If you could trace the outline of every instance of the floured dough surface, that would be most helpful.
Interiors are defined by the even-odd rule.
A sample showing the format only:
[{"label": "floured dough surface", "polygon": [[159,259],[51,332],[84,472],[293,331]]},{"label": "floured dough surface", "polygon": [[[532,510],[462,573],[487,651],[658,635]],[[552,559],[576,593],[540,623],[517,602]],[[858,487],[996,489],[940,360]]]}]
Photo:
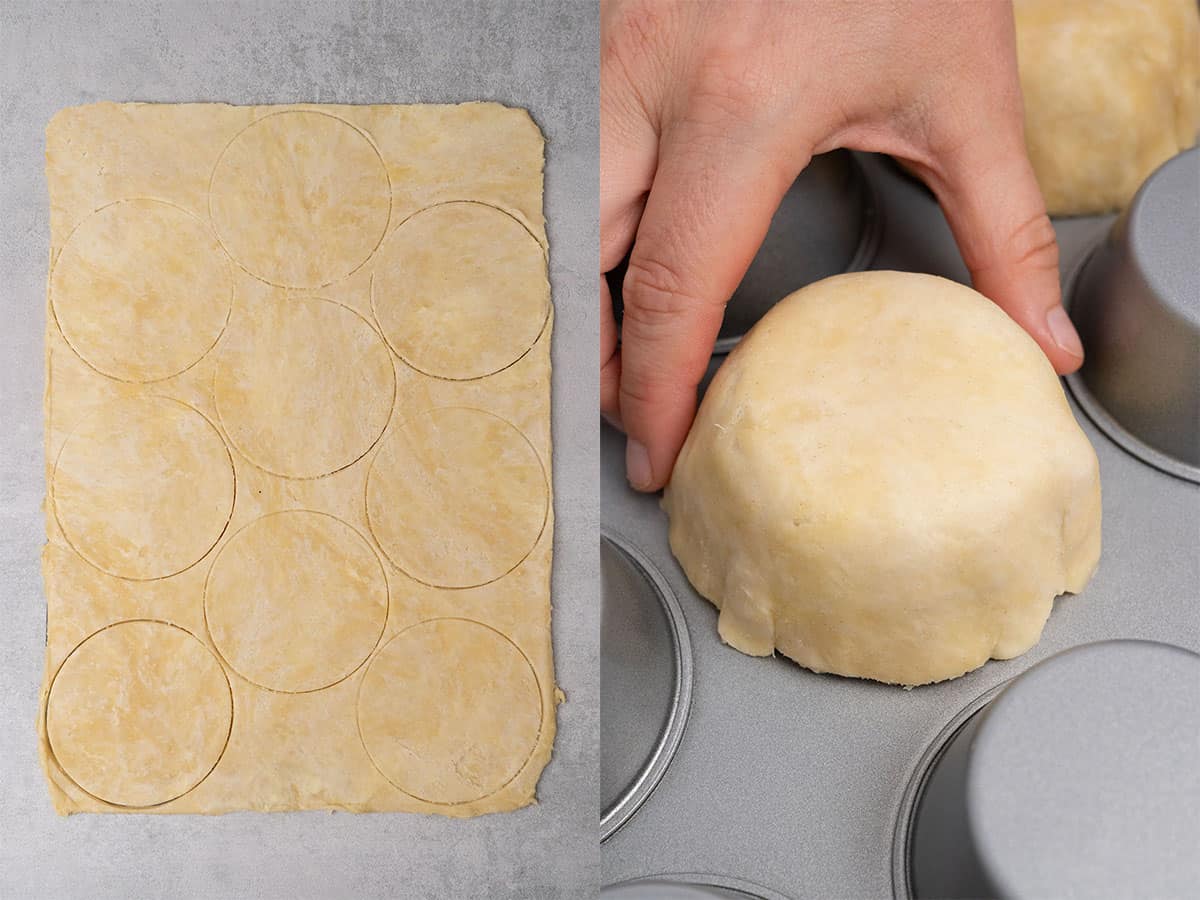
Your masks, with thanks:
[{"label": "floured dough surface", "polygon": [[317,288],[342,279],[366,262],[385,235],[392,207],[386,165],[367,135],[344,118],[319,110],[283,110],[257,119],[236,135],[222,152],[213,171],[209,199],[212,221],[223,247],[248,273],[273,285],[296,288]]},{"label": "floured dough surface", "polygon": [[1147,177],[1167,159],[1195,144],[1200,130],[1200,15],[1195,0],[1016,0],[1014,7],[1027,148],[1049,212],[1053,215],[1093,214],[1124,208]]},{"label": "floured dough surface", "polygon": [[1036,644],[1057,594],[1084,588],[1100,553],[1100,485],[1096,454],[1071,414],[1058,378],[1035,343],[995,305],[968,288],[934,276],[882,271],[835,276],[804,288],[777,304],[727,358],[708,389],[665,492],[671,547],[695,588],[720,608],[719,631],[724,640],[745,653],[767,656],[777,649],[807,668],[910,686],[957,677],[991,659],[1017,656]]},{"label": "floured dough surface", "polygon": [[551,649],[550,304],[542,194],[543,140],[527,113],[497,105],[251,107],[104,103],[61,111],[46,129],[51,238],[46,345],[47,544],[42,555],[49,625],[39,727],[41,756],[57,811],[188,813],[320,809],[477,815],[529,805],[553,745],[557,702]]},{"label": "floured dough surface", "polygon": [[396,390],[392,356],[368,320],[350,308],[318,297],[282,295],[263,299],[250,314],[240,316],[218,352],[213,393],[220,421],[233,444],[247,459],[271,473],[293,478],[316,478],[336,472],[360,460],[381,436],[391,415]]},{"label": "floured dough surface", "polygon": [[367,659],[383,632],[388,610],[388,588],[383,566],[368,542],[348,525],[333,516],[304,510],[288,510],[267,515],[245,526],[224,545],[212,565],[205,587],[205,619],[215,646],[230,667],[252,683],[276,691],[303,692],[323,689],[348,676]]},{"label": "floured dough surface", "polygon": [[105,404],[82,420],[63,443],[51,476],[54,515],[65,539],[80,555],[107,574],[143,581],[173,576],[192,566],[210,551],[224,531],[232,513],[236,488],[232,459],[217,429],[199,411],[177,400],[149,394]]},{"label": "floured dough surface", "polygon": [[[549,289],[529,290],[529,285],[539,283],[544,264],[540,246],[522,223],[503,211],[477,202],[452,202],[428,208],[409,218],[394,231],[381,251],[373,276],[373,289],[381,298],[402,297],[404,301],[378,304],[374,308],[385,337],[400,357],[415,368],[430,375],[459,380],[487,376],[515,362],[534,344],[549,311]],[[445,334],[450,330],[471,335],[474,340],[448,341]]]},{"label": "floured dough surface", "polygon": [[194,365],[215,345],[226,325],[232,305],[233,281],[231,266],[204,221],[176,206],[149,198],[110,203],[82,221],[68,240],[54,268],[50,292],[53,313],[61,331],[81,358],[107,377],[134,382],[152,382],[176,375]]},{"label": "floured dough surface", "polygon": [[400,568],[421,582],[451,588],[475,587],[497,579],[518,566],[539,539],[548,513],[547,481],[539,459],[526,438],[508,422],[482,410],[466,408],[438,408],[413,416],[395,429],[372,463],[367,482],[367,510],[370,527],[384,553]]},{"label": "floured dough surface", "polygon": [[67,658],[55,677],[47,699],[46,724],[49,745],[60,765],[78,785],[106,803],[136,808],[166,803],[194,788],[217,764],[226,746],[233,712],[231,690],[226,676],[210,650],[189,632],[162,622],[135,619],[107,627],[86,639]]},{"label": "floured dough surface", "polygon": [[451,804],[471,801],[498,790],[523,768],[536,745],[543,718],[536,675],[521,651],[505,636],[477,622],[450,618],[424,622],[395,636],[372,661],[361,687],[358,704],[358,721],[367,750],[382,773],[400,789],[429,802]]}]

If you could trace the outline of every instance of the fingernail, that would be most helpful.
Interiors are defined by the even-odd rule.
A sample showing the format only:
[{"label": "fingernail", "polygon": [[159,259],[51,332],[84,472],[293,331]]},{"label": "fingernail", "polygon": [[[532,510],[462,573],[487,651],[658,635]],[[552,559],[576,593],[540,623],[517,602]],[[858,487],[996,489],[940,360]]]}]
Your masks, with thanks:
[{"label": "fingernail", "polygon": [[653,477],[648,451],[645,446],[636,440],[628,439],[626,447],[626,465],[628,482],[637,490],[647,490],[652,485]]},{"label": "fingernail", "polygon": [[1060,349],[1074,357],[1083,358],[1083,350],[1080,339],[1066,311],[1062,305],[1057,305],[1046,315],[1046,324],[1055,343]]}]

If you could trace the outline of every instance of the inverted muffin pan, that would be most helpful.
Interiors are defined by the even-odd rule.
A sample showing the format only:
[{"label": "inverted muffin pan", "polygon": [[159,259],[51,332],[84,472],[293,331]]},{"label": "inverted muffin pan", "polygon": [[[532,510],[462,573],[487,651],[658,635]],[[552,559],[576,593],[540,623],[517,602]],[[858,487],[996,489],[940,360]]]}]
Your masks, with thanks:
[{"label": "inverted muffin pan", "polygon": [[1059,652],[984,697],[955,718],[910,786],[894,846],[895,879],[900,893],[918,897],[1186,896],[1200,881],[1200,818],[1194,814],[1200,799],[1200,775],[1194,766],[1200,747],[1200,655],[1160,642],[1118,640],[1093,643]]},{"label": "inverted muffin pan", "polygon": [[605,729],[614,739],[606,743],[601,756],[601,837],[604,841],[632,816],[658,784],[680,742],[690,706],[692,675],[692,653],[683,613],[669,585],[655,567],[633,547],[614,534],[602,533],[600,545],[602,588],[602,633],[614,663],[601,674],[601,688],[606,714]]},{"label": "inverted muffin pan", "polygon": [[1132,202],[1103,239],[1084,255],[1067,281],[1065,293],[1069,309],[1089,352],[1083,368],[1066,379],[1076,400],[1106,434],[1132,454],[1167,472],[1200,484],[1200,266],[1196,253],[1200,222],[1200,147],[1169,160],[1146,181]]},{"label": "inverted muffin pan", "polygon": [[787,900],[782,896],[758,885],[740,880],[711,875],[688,873],[678,873],[665,875],[650,879],[639,879],[604,887],[599,894],[603,900]]},{"label": "inverted muffin pan", "polygon": [[[607,896],[785,898],[933,896],[963,874],[954,868],[966,857],[961,831],[946,825],[966,807],[964,781],[945,762],[970,757],[971,729],[981,730],[1006,698],[1047,694],[1045,672],[1078,658],[1067,650],[1096,661],[1145,700],[1143,710],[1123,691],[1124,704],[1103,713],[1121,728],[1096,731],[1095,765],[1081,765],[1075,783],[1051,791],[1066,836],[1024,848],[1023,869],[1064,873],[1065,848],[1087,858],[1089,829],[1094,797],[1111,797],[1114,815],[1126,817],[1119,834],[1183,827],[1166,812],[1130,800],[1142,786],[1151,793],[1169,779],[1194,812],[1200,802],[1200,776],[1181,754],[1147,753],[1155,768],[1116,791],[1102,779],[1106,751],[1134,739],[1160,749],[1182,739],[1179,716],[1159,716],[1167,697],[1189,690],[1190,682],[1139,657],[1148,645],[1170,655],[1190,673],[1200,646],[1200,488],[1153,458],[1135,452],[1078,403],[1085,374],[1073,380],[1067,398],[1099,457],[1103,494],[1103,554],[1097,571],[1084,592],[1058,598],[1039,645],[1015,660],[993,661],[959,679],[911,690],[810,672],[783,658],[750,658],[723,644],[716,633],[717,610],[693,590],[670,552],[660,496],[636,494],[624,479],[624,436],[603,425],[601,471],[605,538],[645,573],[637,607],[605,578],[602,644],[602,801],[612,807],[640,771],[653,769],[656,785],[625,806],[619,825],[603,830],[602,876]],[[875,245],[866,263],[829,256],[819,277],[854,266],[921,271],[969,281],[945,221],[931,194],[880,157],[854,154],[871,208],[854,248]],[[1115,216],[1058,219],[1062,272],[1076,273],[1107,244]],[[767,284],[788,284],[774,299],[801,285],[786,269],[805,251],[800,237],[789,261],[786,227],[751,268]],[[1034,716],[992,731],[993,760],[1020,756],[1020,744],[1047,738],[1054,716]],[[1098,697],[1113,696],[1099,683],[1091,693],[1077,683],[1072,691],[1050,691],[1041,701],[1086,730]],[[988,789],[1027,797],[1052,769],[1021,770],[996,763]],[[1140,379],[1127,387],[1186,430],[1185,394],[1152,395],[1152,379]],[[675,667],[690,667],[690,704],[665,716],[662,684]],[[1186,237],[1155,239],[1148,243],[1179,272],[1197,273],[1194,249],[1185,257]],[[1153,881],[1131,863],[1123,869],[1127,896],[1158,887],[1170,895],[1173,882]],[[829,220],[829,209],[800,207],[788,214],[798,235]],[[1000,847],[1013,831],[984,816],[971,840]],[[977,882],[980,895],[1030,896],[1026,881]],[[1069,306],[1077,320],[1085,302],[1078,278],[1069,278]],[[1130,862],[1137,846],[1116,857],[1114,843],[1105,860]],[[1182,859],[1174,869],[1184,878],[1200,878]],[[685,722],[677,738],[664,738],[677,718]],[[1133,435],[1139,425],[1126,414],[1120,426]],[[678,742],[674,753],[654,753],[656,746]],[[718,351],[709,366],[709,378],[725,358]],[[1125,324],[1118,318],[1105,326],[1118,335]],[[1024,678],[1021,674],[1051,656],[1056,658]],[[1096,390],[1092,407],[1110,402]],[[1132,639],[1153,644],[1098,643]],[[1151,448],[1152,434],[1136,434]],[[1107,306],[1098,315],[1119,316]]]}]

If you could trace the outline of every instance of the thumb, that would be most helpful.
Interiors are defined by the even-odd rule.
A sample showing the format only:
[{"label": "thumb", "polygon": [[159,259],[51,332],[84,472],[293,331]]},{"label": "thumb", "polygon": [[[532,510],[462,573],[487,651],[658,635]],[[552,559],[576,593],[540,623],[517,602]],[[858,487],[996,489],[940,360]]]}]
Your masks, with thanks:
[{"label": "thumb", "polygon": [[976,289],[994,301],[1038,343],[1058,373],[1065,374],[1080,368],[1084,350],[1061,301],[1057,241],[1025,150],[1019,116],[999,133],[978,129],[947,158],[934,159],[932,183]]},{"label": "thumb", "polygon": [[634,243],[624,284],[619,399],[620,417],[627,434],[626,466],[629,483],[638,490],[654,491],[666,485],[695,413],[697,386],[705,373],[727,303],[761,244],[782,197],[800,169],[774,163],[778,157],[710,130],[682,126],[664,136],[659,155],[660,160]]}]

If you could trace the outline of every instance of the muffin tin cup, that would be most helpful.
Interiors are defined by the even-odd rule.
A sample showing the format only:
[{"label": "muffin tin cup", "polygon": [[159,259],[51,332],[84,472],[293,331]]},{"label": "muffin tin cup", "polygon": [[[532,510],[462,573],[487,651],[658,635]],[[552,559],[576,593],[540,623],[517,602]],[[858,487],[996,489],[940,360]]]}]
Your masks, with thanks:
[{"label": "muffin tin cup", "polygon": [[1152,175],[1104,239],[1084,257],[1068,278],[1063,292],[1087,355],[1082,369],[1066,379],[1072,394],[1099,428],[1123,448],[1150,465],[1175,476],[1200,483],[1200,274],[1195,243],[1200,231],[1200,148],[1175,156]]},{"label": "muffin tin cup", "polygon": [[601,890],[600,897],[606,900],[790,900],[783,895],[761,886],[739,879],[703,873],[673,873],[631,880],[608,886]]},{"label": "muffin tin cup", "polygon": [[609,839],[646,801],[667,769],[681,741],[691,703],[692,679],[692,652],[684,615],[668,583],[646,557],[617,534],[602,528],[601,545],[602,597],[602,640],[609,653],[605,656],[601,679],[602,704],[601,817],[601,843]]},{"label": "muffin tin cup", "polygon": [[1188,848],[1200,845],[1200,825],[1191,806],[1200,795],[1200,774],[1180,766],[1199,749],[1200,713],[1193,700],[1200,683],[1200,655],[1168,644],[1117,639],[1075,647],[1048,658],[1010,682],[985,694],[957,715],[923,756],[904,798],[895,845],[895,892],[898,897],[991,897],[1090,896],[1105,890],[1119,896],[1171,896],[1190,879],[1200,880],[1200,863],[1186,863]]},{"label": "muffin tin cup", "polygon": [[[952,747],[968,745],[978,725],[977,714],[1007,686],[1006,682],[990,689],[963,708],[942,728],[919,759],[902,797],[892,850],[893,862],[893,896],[899,900],[905,900],[918,896],[914,889],[913,843],[916,830],[916,817],[919,805],[925,797],[932,777]],[[978,865],[971,851],[958,859],[962,866],[960,877],[977,881]]]}]

